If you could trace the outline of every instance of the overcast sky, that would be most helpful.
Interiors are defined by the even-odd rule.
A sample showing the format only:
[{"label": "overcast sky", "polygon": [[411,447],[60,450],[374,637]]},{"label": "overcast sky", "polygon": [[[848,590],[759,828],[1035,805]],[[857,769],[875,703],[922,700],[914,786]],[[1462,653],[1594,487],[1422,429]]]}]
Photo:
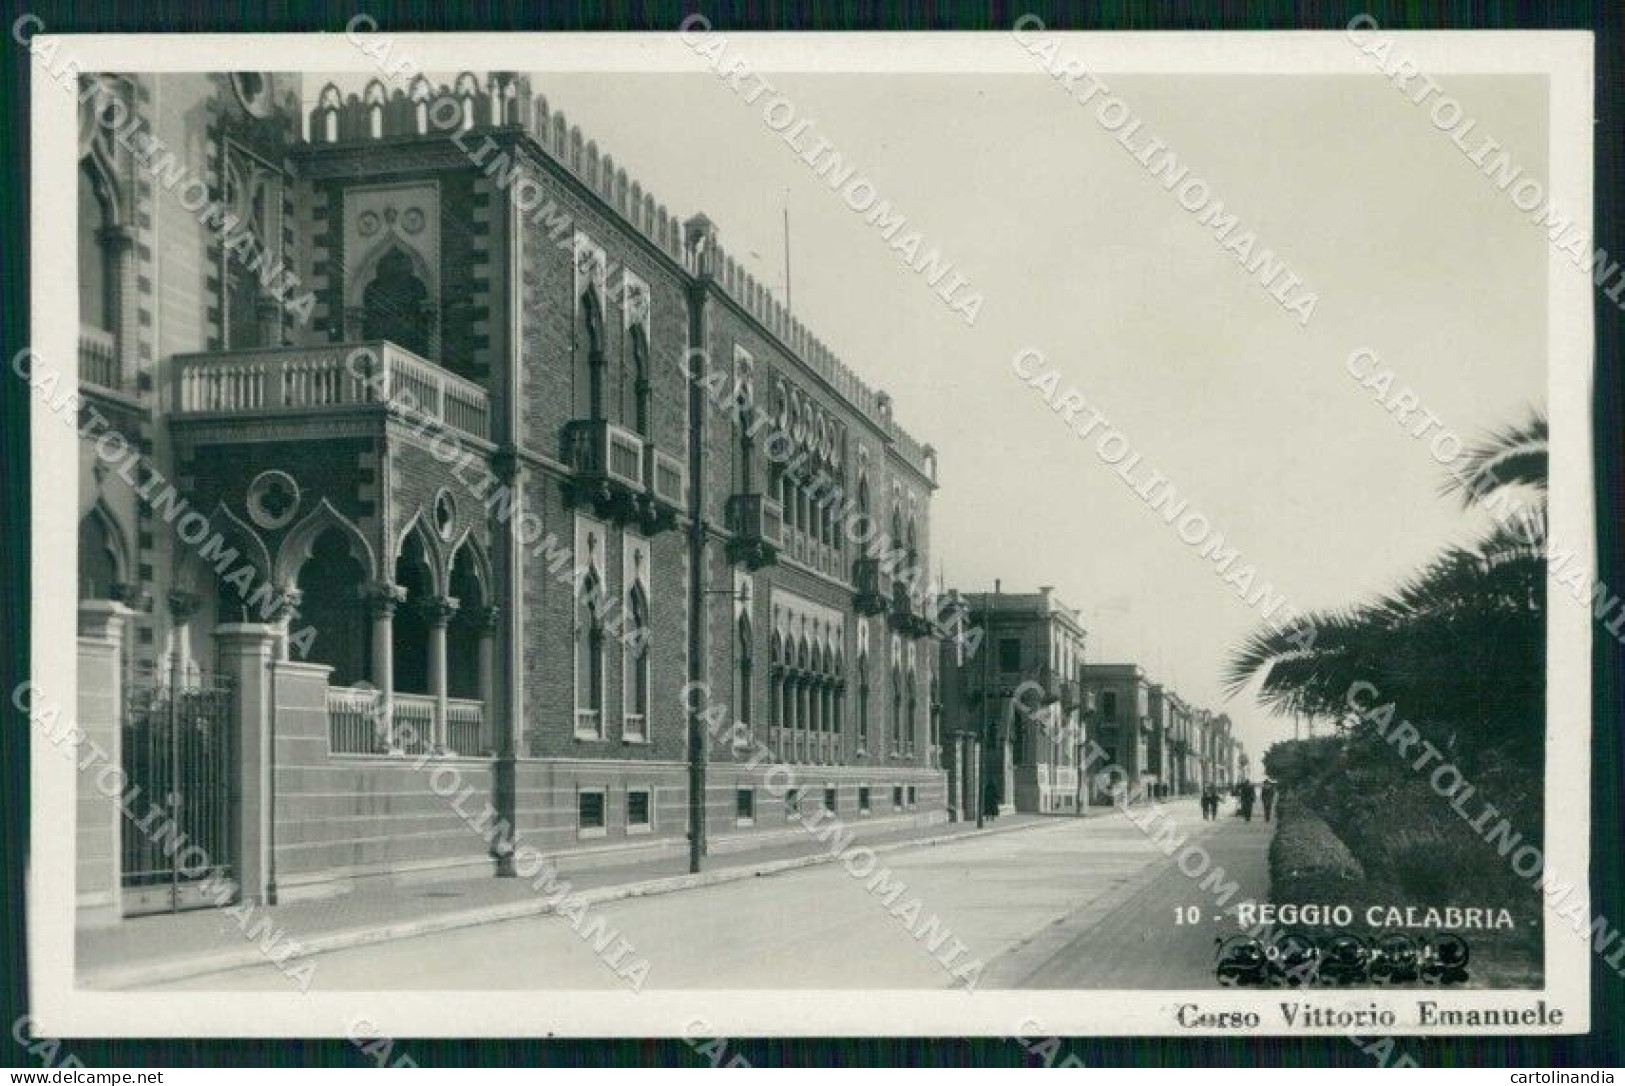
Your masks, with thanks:
[{"label": "overcast sky", "polygon": [[[1443,469],[1344,370],[1351,350],[1368,346],[1463,437],[1519,419],[1546,398],[1546,238],[1398,91],[1375,76],[1102,76],[1225,204],[1321,296],[1307,328],[1276,304],[1195,219],[1049,78],[1035,75],[773,75],[775,85],[987,298],[971,328],[762,122],[762,114],[709,75],[535,74],[533,85],[680,217],[702,209],[718,224],[723,245],[772,287],[783,284],[782,206],[789,200],[795,312],[860,375],[895,394],[899,422],[941,453],[932,545],[953,587],[1026,591],[1048,583],[1084,615],[1091,660],[1134,660],[1196,702],[1231,713],[1253,757],[1292,728],[1242,697],[1225,702],[1219,681],[1226,654],[1259,617],[1011,371],[1011,356],[1027,346],[1041,350],[1231,542],[1298,609],[1348,603],[1389,587],[1449,540],[1470,537],[1476,527],[1438,494]],[[1547,177],[1546,82],[1534,77],[1447,77],[1446,90],[1535,177]]]}]

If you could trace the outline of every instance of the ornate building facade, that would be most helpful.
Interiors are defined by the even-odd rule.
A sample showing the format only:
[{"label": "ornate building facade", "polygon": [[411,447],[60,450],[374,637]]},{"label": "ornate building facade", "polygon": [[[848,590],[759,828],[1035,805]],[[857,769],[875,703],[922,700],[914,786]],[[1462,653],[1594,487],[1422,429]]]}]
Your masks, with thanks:
[{"label": "ornate building facade", "polygon": [[[867,386],[728,255],[710,218],[674,216],[516,74],[343,93],[330,84],[306,102],[297,76],[241,73],[108,76],[85,83],[80,170],[80,380],[85,406],[141,454],[116,471],[91,433],[82,441],[79,564],[88,638],[118,640],[116,684],[189,691],[224,673],[242,698],[246,644],[265,638],[266,736],[245,753],[255,720],[219,724],[255,811],[233,814],[219,846],[247,895],[328,894],[351,879],[501,870],[517,843],[587,863],[682,851],[696,837],[713,852],[795,837],[800,814],[826,806],[848,821],[899,826],[942,819],[946,795],[929,561],[936,455],[897,425],[889,397]],[[453,766],[474,795],[455,812],[427,783],[435,766]],[[134,895],[143,865],[127,839],[111,883]],[[467,807],[493,811],[500,838],[469,832]],[[794,768],[789,791],[768,787],[774,763]],[[720,705],[728,728],[701,726]]]}]

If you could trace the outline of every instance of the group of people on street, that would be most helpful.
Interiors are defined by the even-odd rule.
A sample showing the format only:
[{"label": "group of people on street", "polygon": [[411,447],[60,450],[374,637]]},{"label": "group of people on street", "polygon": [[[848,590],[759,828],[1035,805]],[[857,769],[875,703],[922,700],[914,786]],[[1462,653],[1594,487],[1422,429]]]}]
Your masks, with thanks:
[{"label": "group of people on street", "polygon": [[[1266,778],[1261,787],[1255,787],[1250,780],[1244,780],[1230,790],[1238,804],[1236,813],[1246,821],[1251,822],[1255,805],[1261,801],[1264,821],[1271,821],[1277,795],[1277,786],[1273,780]],[[1201,790],[1200,803],[1203,820],[1210,821],[1217,819],[1222,793],[1216,785],[1210,783]]]}]

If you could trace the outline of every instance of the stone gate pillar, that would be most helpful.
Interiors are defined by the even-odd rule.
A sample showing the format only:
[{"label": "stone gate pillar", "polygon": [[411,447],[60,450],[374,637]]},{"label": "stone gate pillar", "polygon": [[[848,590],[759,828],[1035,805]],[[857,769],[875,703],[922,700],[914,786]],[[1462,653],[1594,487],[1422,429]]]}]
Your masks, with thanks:
[{"label": "stone gate pillar", "polygon": [[81,737],[76,755],[76,901],[79,926],[99,926],[118,922],[122,916],[121,834],[123,818],[120,806],[122,773],[123,633],[126,619],[134,613],[128,606],[111,600],[84,600],[79,603],[76,714]]},{"label": "stone gate pillar", "polygon": [[237,623],[220,625],[215,630],[217,670],[230,683],[236,741],[234,753],[234,801],[237,806],[236,868],[243,901],[274,902],[271,861],[273,756],[271,746],[273,702],[271,664],[278,657],[279,627],[271,624]]}]

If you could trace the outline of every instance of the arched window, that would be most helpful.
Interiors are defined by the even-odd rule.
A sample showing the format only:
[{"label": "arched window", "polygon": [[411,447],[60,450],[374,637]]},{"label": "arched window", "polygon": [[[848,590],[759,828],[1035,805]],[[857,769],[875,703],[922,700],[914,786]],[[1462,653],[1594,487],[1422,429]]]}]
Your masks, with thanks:
[{"label": "arched window", "polygon": [[632,381],[632,404],[628,417],[631,427],[640,435],[646,438],[650,436],[650,385],[647,355],[647,343],[641,327],[635,327],[630,334],[630,366]]},{"label": "arched window", "polygon": [[577,321],[578,351],[578,364],[576,368],[578,395],[585,394],[586,402],[583,406],[591,419],[605,418],[603,392],[602,312],[596,291],[589,288],[582,293],[579,304]]},{"label": "arched window", "polygon": [[937,680],[933,677],[930,687],[930,701],[929,705],[930,723],[930,742],[932,747],[940,749],[942,745],[940,689]]},{"label": "arched window", "polygon": [[625,700],[623,736],[632,739],[647,739],[648,716],[650,701],[650,680],[648,646],[649,618],[647,597],[640,582],[634,584],[627,597],[628,632],[625,656]]},{"label": "arched window", "polygon": [[735,746],[748,746],[753,736],[753,717],[752,712],[753,690],[753,642],[751,626],[748,616],[741,613],[736,628],[735,719],[736,723]]},{"label": "arched window", "polygon": [[405,605],[397,610],[392,626],[394,691],[398,693],[429,694],[428,662],[429,652],[429,618],[424,609],[434,595],[434,577],[427,549],[420,535],[414,531],[409,533],[395,562],[395,583],[406,589]]},{"label": "arched window", "polygon": [[363,339],[370,341],[388,339],[417,354],[428,356],[430,320],[428,288],[416,273],[410,256],[396,245],[380,258],[374,270],[374,276],[363,292]]},{"label": "arched window", "polygon": [[459,548],[451,570],[449,594],[460,602],[452,621],[447,640],[447,690],[450,697],[468,699],[483,699],[489,693],[481,688],[480,661],[480,640],[488,634],[483,625],[489,603],[474,551],[475,544],[470,540]]},{"label": "arched window", "polygon": [[783,644],[778,631],[774,630],[771,636],[770,696],[769,700],[770,726],[780,728],[785,726],[786,717],[782,700],[782,695],[785,684],[785,662],[783,652]]},{"label": "arched window", "polygon": [[584,578],[577,603],[575,629],[576,683],[576,732],[595,738],[603,738],[604,662],[604,632],[602,620],[603,586],[594,570]]},{"label": "arched window", "polygon": [[903,686],[901,668],[894,663],[892,668],[891,683],[890,742],[889,750],[894,754],[900,752],[903,717]]},{"label": "arched window", "polygon": [[116,526],[100,507],[93,507],[78,523],[78,567],[79,599],[114,599],[122,590],[125,577],[126,552]]},{"label": "arched window", "polygon": [[856,663],[858,675],[858,729],[857,742],[860,751],[867,751],[869,736],[869,705],[870,699],[869,666],[867,653],[860,653]]},{"label": "arched window", "polygon": [[[298,626],[311,628],[317,633],[306,654],[305,661],[333,667],[329,680],[332,685],[351,686],[365,678],[370,655],[371,625],[357,604],[359,591],[367,575],[362,565],[352,555],[347,541],[338,529],[329,527],[311,545],[310,556],[299,569],[297,583],[300,594]],[[426,680],[426,640],[412,679]],[[419,685],[402,686],[397,677],[396,690],[423,690]]]},{"label": "arched window", "polygon": [[918,725],[916,686],[916,680],[911,670],[906,677],[906,703],[905,707],[906,715],[906,728],[903,741],[907,752],[913,754],[916,748]]},{"label": "arched window", "polygon": [[117,275],[117,261],[108,240],[108,232],[118,225],[106,176],[90,157],[81,164],[78,193],[78,240],[80,325],[110,333],[117,331],[115,292]]}]

